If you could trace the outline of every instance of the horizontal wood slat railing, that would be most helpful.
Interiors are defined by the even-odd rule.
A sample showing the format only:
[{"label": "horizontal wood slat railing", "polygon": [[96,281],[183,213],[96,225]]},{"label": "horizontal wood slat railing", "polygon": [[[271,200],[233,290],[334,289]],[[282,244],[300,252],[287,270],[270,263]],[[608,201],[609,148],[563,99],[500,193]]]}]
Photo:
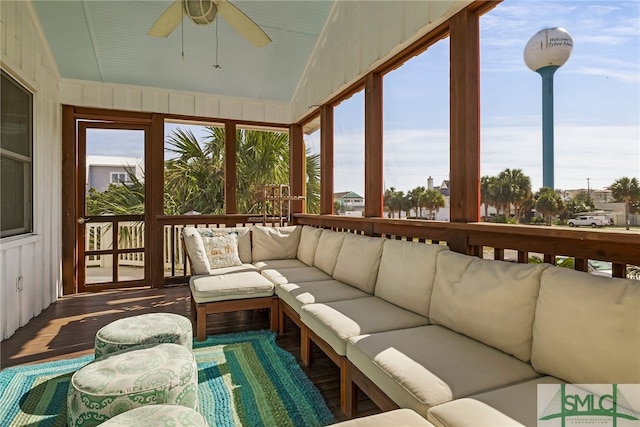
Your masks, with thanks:
[{"label": "horizontal wood slat railing", "polygon": [[179,235],[184,227],[189,226],[209,228],[240,227],[251,227],[256,224],[274,227],[280,226],[280,217],[268,217],[265,224],[263,215],[234,214],[226,215],[162,215],[156,217],[157,225],[163,229],[163,254],[165,265],[170,265],[164,272],[163,284],[179,284],[188,282],[191,272],[186,258],[183,254]]},{"label": "horizontal wood slat railing", "polygon": [[293,214],[292,224],[307,225],[341,231],[350,231],[365,235],[399,239],[416,239],[423,242],[445,243],[456,252],[482,257],[486,255],[485,248],[490,248],[494,259],[505,260],[505,250],[515,251],[517,256],[509,260],[525,264],[533,254],[538,255],[546,262],[553,263],[557,256],[574,257],[576,270],[587,271],[589,260],[611,261],[613,267],[612,272],[613,277],[625,277],[627,266],[640,266],[640,233],[623,230],[591,230],[565,229],[553,227],[483,223],[456,223],[433,221],[375,218],[363,218],[328,215]]}]

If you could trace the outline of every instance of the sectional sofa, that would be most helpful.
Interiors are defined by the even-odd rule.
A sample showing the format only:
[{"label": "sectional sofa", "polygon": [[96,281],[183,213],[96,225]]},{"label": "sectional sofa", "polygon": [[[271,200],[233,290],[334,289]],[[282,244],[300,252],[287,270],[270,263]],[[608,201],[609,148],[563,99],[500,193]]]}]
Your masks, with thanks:
[{"label": "sectional sofa", "polygon": [[[570,383],[579,384],[640,383],[640,283],[632,280],[600,277],[558,267],[487,260],[455,253],[443,245],[386,239],[304,226],[274,228],[254,226],[250,234],[242,229],[227,229],[245,237],[245,244],[237,243],[245,258],[235,271],[219,271],[230,279],[239,271],[256,271],[272,285],[277,299],[278,328],[284,332],[285,315],[301,328],[301,355],[303,364],[310,364],[312,341],[340,367],[341,406],[349,418],[354,412],[356,389],[364,390],[381,409],[409,408],[438,426],[487,425],[537,425],[536,393],[538,384]],[[198,282],[217,273],[210,269],[209,274],[192,276],[190,283],[192,294],[198,294]]]}]

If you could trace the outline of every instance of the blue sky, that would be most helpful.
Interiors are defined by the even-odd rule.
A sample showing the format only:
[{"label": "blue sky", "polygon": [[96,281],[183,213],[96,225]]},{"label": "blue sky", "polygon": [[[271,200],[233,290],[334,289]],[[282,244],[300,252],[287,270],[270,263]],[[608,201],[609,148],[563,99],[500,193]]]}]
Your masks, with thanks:
[{"label": "blue sky", "polygon": [[[506,168],[518,168],[531,177],[534,191],[542,185],[541,77],[527,68],[522,57],[526,42],[539,30],[550,27],[563,27],[570,33],[574,42],[573,52],[567,63],[555,74],[555,187],[564,189],[587,188],[587,177],[592,188],[604,188],[623,176],[640,177],[640,1],[556,1],[506,0],[481,18],[481,175],[495,175]],[[444,40],[384,77],[384,163],[385,185],[405,191],[425,183],[430,175],[436,186],[449,177],[449,103],[448,40]],[[364,98],[361,92],[335,108],[335,191],[353,190],[363,195],[364,181]],[[304,139],[312,150],[319,151],[319,132]]]}]

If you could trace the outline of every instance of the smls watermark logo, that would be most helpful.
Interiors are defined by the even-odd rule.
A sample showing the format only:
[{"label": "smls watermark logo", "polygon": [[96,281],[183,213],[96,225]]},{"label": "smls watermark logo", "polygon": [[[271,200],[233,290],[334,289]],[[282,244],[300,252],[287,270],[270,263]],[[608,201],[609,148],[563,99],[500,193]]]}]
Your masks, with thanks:
[{"label": "smls watermark logo", "polygon": [[537,389],[538,427],[551,427],[584,426],[595,427],[599,426],[614,427],[640,427],[640,384],[625,384],[621,385],[613,384],[540,384]]}]

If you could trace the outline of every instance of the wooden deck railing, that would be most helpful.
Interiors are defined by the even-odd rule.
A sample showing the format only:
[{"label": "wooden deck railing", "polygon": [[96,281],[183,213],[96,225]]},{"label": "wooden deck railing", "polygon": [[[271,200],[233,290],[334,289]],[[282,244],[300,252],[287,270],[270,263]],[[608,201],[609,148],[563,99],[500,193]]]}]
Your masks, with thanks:
[{"label": "wooden deck railing", "polygon": [[640,233],[632,231],[620,230],[567,229],[555,227],[515,225],[484,223],[456,223],[433,221],[409,220],[399,220],[379,218],[360,218],[330,215],[316,215],[294,214],[292,224],[307,225],[343,231],[351,231],[367,235],[398,239],[416,239],[423,242],[446,243],[454,251],[483,258],[487,256],[486,248],[493,259],[506,260],[506,254],[513,252],[512,262],[527,263],[531,255],[539,255],[545,262],[554,263],[557,256],[563,256],[575,258],[575,270],[587,271],[589,259],[612,262],[612,276],[617,277],[625,277],[627,273],[627,266],[640,266]]},{"label": "wooden deck railing", "polygon": [[[189,266],[186,259],[183,255],[180,234],[184,227],[189,226],[208,228],[237,227],[251,227],[256,224],[260,225],[264,225],[264,220],[263,215],[233,214],[235,215],[207,215],[157,216],[157,222],[164,228],[163,239],[163,258],[165,261],[164,284],[173,284],[186,282],[191,274]],[[266,226],[280,226],[280,217],[276,218],[267,218]]]},{"label": "wooden deck railing", "polygon": [[[453,251],[480,257],[526,263],[534,256],[538,256],[545,262],[553,264],[558,256],[575,258],[575,270],[587,271],[589,259],[612,262],[612,276],[625,278],[628,266],[640,266],[640,233],[622,230],[569,229],[556,227],[477,223],[456,223],[433,221],[345,217],[347,216],[294,214],[291,224],[306,225],[342,231],[348,231],[366,235],[397,239],[409,239],[431,243],[447,244]],[[251,227],[256,224],[263,224],[263,217],[259,215],[225,215],[159,216],[155,219],[164,227],[163,256],[165,261],[164,284],[186,283],[190,274],[188,263],[183,255],[179,236],[184,226],[192,226],[213,228],[242,226]],[[280,226],[279,218],[268,219],[267,226]]]}]

